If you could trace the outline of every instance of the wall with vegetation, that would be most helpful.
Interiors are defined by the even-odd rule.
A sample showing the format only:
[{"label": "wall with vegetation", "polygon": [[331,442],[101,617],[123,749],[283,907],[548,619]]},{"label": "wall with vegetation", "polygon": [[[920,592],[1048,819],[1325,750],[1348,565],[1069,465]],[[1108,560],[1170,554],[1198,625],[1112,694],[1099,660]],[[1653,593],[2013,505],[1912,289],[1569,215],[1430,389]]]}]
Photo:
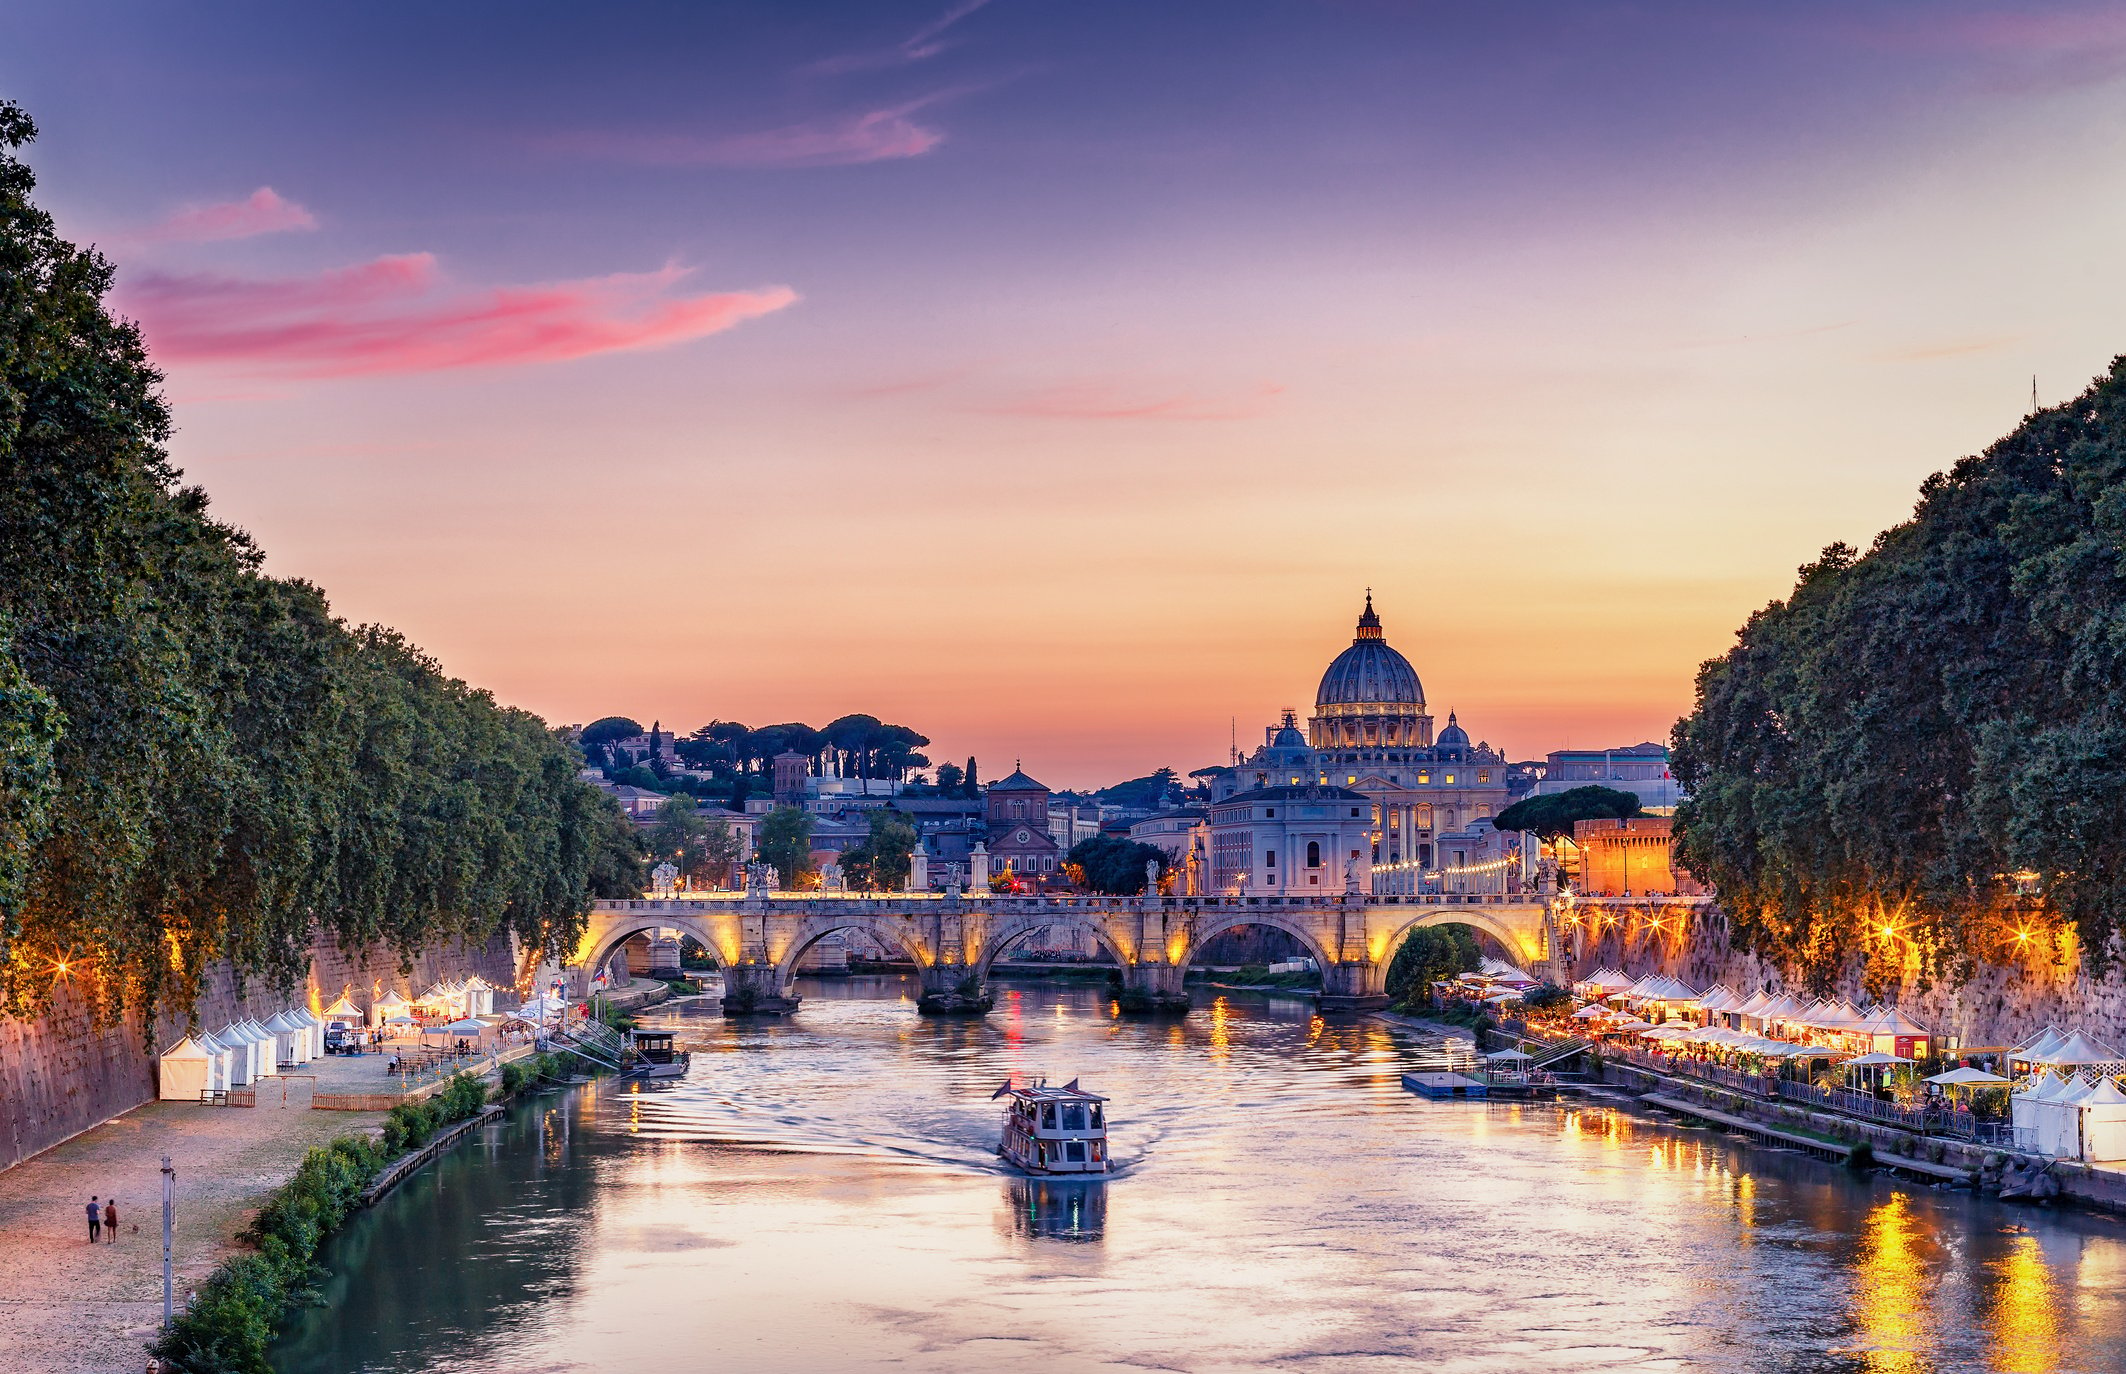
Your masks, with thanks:
[{"label": "wall with vegetation", "polygon": [[[42,1014],[34,1018],[0,1018],[0,1170],[75,1134],[156,1096],[155,1060],[138,1010],[118,1021],[98,1018],[93,1002],[68,988],[62,979]],[[199,1025],[210,1031],[247,1016],[262,1020],[295,1002],[321,1009],[348,987],[357,988],[357,1002],[379,986],[415,995],[437,982],[476,973],[498,986],[497,1007],[512,1005],[513,953],[510,938],[501,934],[480,947],[448,942],[415,956],[411,973],[400,973],[397,957],[385,953],[354,954],[321,935],[308,949],[312,969],[304,980],[285,995],[253,980],[239,992],[232,967],[224,963],[209,969],[197,1006]],[[171,1043],[188,1028],[182,1017],[160,1017],[152,1038],[158,1048]]]}]

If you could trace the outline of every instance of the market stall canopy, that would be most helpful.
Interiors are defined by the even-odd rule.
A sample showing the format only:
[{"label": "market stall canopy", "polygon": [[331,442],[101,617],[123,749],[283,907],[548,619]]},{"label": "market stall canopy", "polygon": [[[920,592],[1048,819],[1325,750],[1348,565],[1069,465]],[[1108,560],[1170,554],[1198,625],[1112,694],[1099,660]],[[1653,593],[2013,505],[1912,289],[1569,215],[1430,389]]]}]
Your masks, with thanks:
[{"label": "market stall canopy", "polygon": [[1866,1034],[1905,1037],[1927,1036],[1931,1033],[1925,1028],[1893,1007],[1883,1010],[1860,1025],[1856,1029]]},{"label": "market stall canopy", "polygon": [[383,1008],[410,1005],[409,1001],[394,989],[389,989],[377,998],[374,1004],[375,1008]]},{"label": "market stall canopy", "polygon": [[324,1013],[325,1019],[362,1019],[364,1013],[350,1001],[350,997],[344,992]]},{"label": "market stall canopy", "polygon": [[480,1035],[488,1029],[487,1023],[471,1018],[465,1018],[443,1026],[431,1028],[427,1033],[459,1036]]},{"label": "market stall canopy", "polygon": [[1898,1064],[1913,1064],[1914,1060],[1883,1052],[1870,1052],[1845,1061],[1846,1067],[1868,1067]]},{"label": "market stall canopy", "polygon": [[2011,1080],[1977,1069],[1965,1066],[1926,1078],[1925,1082],[1947,1087],[1958,1086],[1998,1086],[2008,1084]]},{"label": "market stall canopy", "polygon": [[1781,994],[1767,1003],[1760,1014],[1764,1019],[1785,1021],[1793,1018],[1800,1013],[1801,1007],[1790,994]]},{"label": "market stall canopy", "polygon": [[384,1024],[389,1025],[418,1025],[417,1019],[410,1016],[402,1015],[386,1018]]},{"label": "market stall canopy", "polygon": [[2110,1062],[2121,1058],[2116,1050],[2077,1029],[2059,1044],[2041,1056],[2032,1056],[2039,1062],[2061,1065],[2075,1065]]},{"label": "market stall canopy", "polygon": [[1573,1019],[1593,1019],[1609,1015],[1608,1010],[1599,1004],[1590,1004],[1580,1008],[1572,1014]]},{"label": "market stall canopy", "polygon": [[1526,1062],[1533,1059],[1532,1055],[1514,1048],[1509,1048],[1488,1053],[1484,1056],[1487,1061],[1498,1061]]},{"label": "market stall canopy", "polygon": [[1709,1012],[1721,1012],[1729,1009],[1736,999],[1735,993],[1724,984],[1717,984],[1701,993],[1697,999],[1699,1009]]},{"label": "market stall canopy", "polygon": [[1729,1009],[1737,1014],[1749,1017],[1760,1017],[1764,1008],[1772,1000],[1762,990],[1754,993],[1740,1005]]}]

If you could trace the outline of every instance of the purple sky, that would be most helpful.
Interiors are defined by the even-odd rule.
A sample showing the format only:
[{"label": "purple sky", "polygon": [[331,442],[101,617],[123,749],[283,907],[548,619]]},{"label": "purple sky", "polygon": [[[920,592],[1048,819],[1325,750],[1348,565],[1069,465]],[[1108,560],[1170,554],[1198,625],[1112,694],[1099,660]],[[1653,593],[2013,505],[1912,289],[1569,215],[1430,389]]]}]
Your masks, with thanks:
[{"label": "purple sky", "polygon": [[2126,11],[2112,5],[1147,3],[310,6],[31,3],[10,8],[0,83],[44,128],[31,157],[64,231],[105,246],[171,380],[179,460],[286,573],[320,581],[344,616],[394,623],[464,676],[559,723],[617,711],[672,724],[882,713],[933,734],[938,757],[1016,758],[1056,785],[1222,760],[1230,717],[1247,740],[1282,705],[1304,706],[1369,586],[1433,704],[1517,755],[1665,737],[1695,670],[1821,546],[1901,519],[1921,478],[2004,432],[2029,403],[2070,395],[2126,341],[2119,260]]}]

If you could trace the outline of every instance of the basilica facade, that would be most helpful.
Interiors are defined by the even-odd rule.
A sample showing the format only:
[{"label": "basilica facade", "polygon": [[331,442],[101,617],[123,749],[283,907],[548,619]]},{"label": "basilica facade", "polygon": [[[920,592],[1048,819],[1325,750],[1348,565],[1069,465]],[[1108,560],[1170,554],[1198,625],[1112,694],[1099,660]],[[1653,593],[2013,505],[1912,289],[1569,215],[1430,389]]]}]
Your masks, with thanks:
[{"label": "basilica facade", "polygon": [[1217,822],[1239,825],[1251,794],[1302,787],[1363,798],[1363,835],[1356,845],[1339,838],[1337,854],[1352,853],[1358,862],[1349,878],[1365,890],[1383,893],[1507,891],[1519,885],[1519,837],[1495,831],[1489,820],[1508,804],[1507,760],[1485,743],[1474,743],[1452,712],[1436,736],[1421,681],[1407,658],[1388,644],[1369,592],[1351,644],[1332,661],[1320,680],[1313,713],[1303,734],[1294,709],[1265,731],[1265,743],[1213,781],[1210,892],[1262,890],[1263,844],[1242,845]]}]

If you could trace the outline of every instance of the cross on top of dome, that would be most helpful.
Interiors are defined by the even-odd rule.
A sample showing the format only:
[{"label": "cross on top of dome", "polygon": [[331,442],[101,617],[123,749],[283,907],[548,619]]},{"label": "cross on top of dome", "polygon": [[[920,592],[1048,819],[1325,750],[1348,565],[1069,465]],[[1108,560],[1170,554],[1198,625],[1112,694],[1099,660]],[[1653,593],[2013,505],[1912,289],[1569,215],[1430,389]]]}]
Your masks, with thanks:
[{"label": "cross on top of dome", "polygon": [[1366,591],[1365,607],[1358,620],[1354,642],[1369,640],[1382,640],[1383,634],[1380,620],[1373,607],[1370,586]]}]

